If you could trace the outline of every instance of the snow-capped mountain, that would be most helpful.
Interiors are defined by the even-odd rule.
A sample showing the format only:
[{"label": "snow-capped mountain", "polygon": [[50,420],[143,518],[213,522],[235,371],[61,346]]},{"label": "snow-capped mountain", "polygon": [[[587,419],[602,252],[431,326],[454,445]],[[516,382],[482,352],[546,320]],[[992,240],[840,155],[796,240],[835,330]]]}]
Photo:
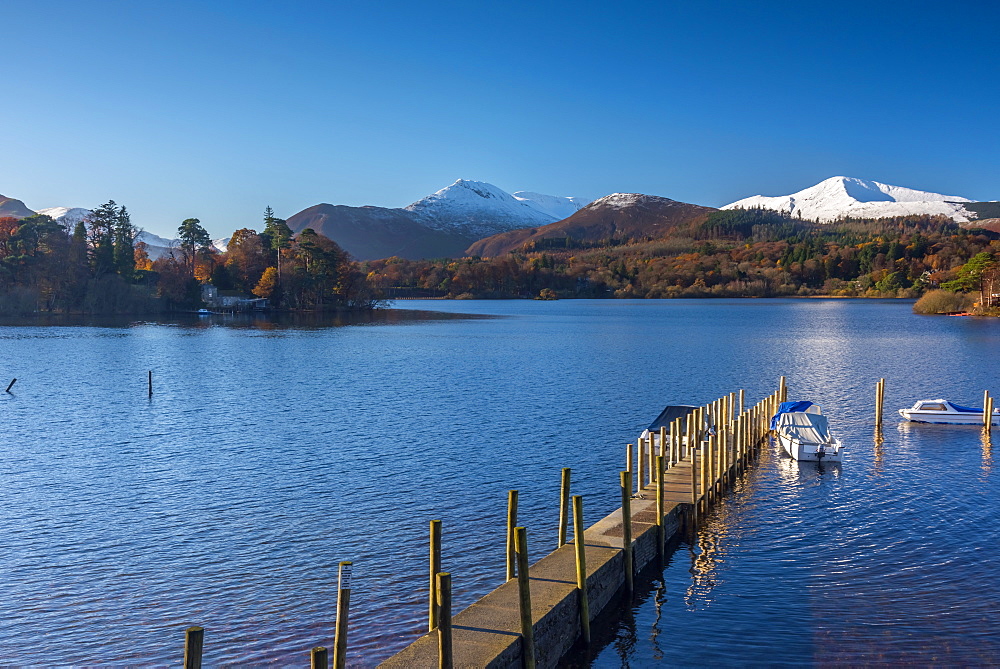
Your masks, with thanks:
[{"label": "snow-capped mountain", "polygon": [[514,198],[557,220],[561,220],[567,218],[583,207],[590,203],[588,199],[576,197],[559,197],[527,191],[517,191],[512,194]]},{"label": "snow-capped mountain", "polygon": [[510,230],[546,225],[560,219],[554,215],[544,212],[539,204],[530,204],[488,183],[459,179],[453,184],[421,199],[406,207],[418,220],[431,229],[455,231],[477,239],[486,236]]},{"label": "snow-capped mountain", "polygon": [[62,224],[71,230],[78,222],[82,221],[92,213],[90,209],[80,208],[53,207],[38,210],[36,213],[50,216],[54,220]]},{"label": "snow-capped mountain", "polygon": [[966,222],[975,218],[975,214],[963,207],[963,203],[972,202],[966,198],[922,191],[855,178],[838,176],[827,179],[815,185],[790,195],[770,197],[758,195],[742,199],[722,207],[722,209],[761,208],[774,210],[805,219],[829,222],[845,217],[864,218],[880,218],[913,215],[945,215],[958,222]]}]

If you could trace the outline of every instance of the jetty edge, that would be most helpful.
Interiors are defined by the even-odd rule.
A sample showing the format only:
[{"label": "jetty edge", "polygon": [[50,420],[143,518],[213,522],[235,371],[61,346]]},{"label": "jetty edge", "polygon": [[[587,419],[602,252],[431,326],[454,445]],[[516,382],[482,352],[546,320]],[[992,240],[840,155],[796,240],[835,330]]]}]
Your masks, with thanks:
[{"label": "jetty edge", "polygon": [[[744,412],[742,391],[730,394],[695,410],[685,423],[678,418],[669,432],[664,427],[636,449],[639,462],[658,449],[655,465],[639,476],[633,496],[631,466],[622,473],[623,493],[628,513],[619,508],[583,531],[586,597],[578,589],[576,549],[574,540],[564,544],[529,567],[530,599],[530,647],[525,648],[518,578],[510,579],[450,619],[449,630],[432,629],[378,666],[385,669],[444,666],[497,668],[529,666],[554,667],[590,633],[581,622],[581,610],[586,611],[591,625],[614,603],[620,603],[619,592],[630,596],[631,577],[665,556],[667,545],[686,533],[693,533],[699,520],[752,462],[769,435],[768,423],[778,404],[788,398],[783,376],[777,390]],[[441,640],[448,637],[450,652],[442,653]],[[634,462],[630,443],[627,462]]]}]

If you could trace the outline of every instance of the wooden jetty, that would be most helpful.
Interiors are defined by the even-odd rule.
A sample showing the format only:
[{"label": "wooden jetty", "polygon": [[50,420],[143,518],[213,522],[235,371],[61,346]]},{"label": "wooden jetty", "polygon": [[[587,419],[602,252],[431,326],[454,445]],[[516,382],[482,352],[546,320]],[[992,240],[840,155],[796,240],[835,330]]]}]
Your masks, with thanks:
[{"label": "wooden jetty", "polygon": [[[591,623],[625,593],[630,597],[634,574],[663,558],[668,542],[684,531],[692,531],[699,519],[753,462],[768,434],[770,418],[787,395],[783,376],[777,391],[744,411],[742,391],[724,396],[651,435],[635,448],[629,444],[625,470],[620,475],[623,507],[587,528],[582,530],[582,498],[574,497],[574,540],[563,544],[567,518],[568,472],[564,470],[560,501],[559,548],[529,567],[513,570],[509,563],[506,582],[455,616],[450,615],[450,592],[431,591],[431,630],[379,666],[387,668],[418,667],[555,667],[574,646],[589,643]],[[517,561],[527,566],[527,530],[517,527]],[[446,617],[434,612],[442,602],[449,606]],[[583,551],[576,545],[581,535]]]}]

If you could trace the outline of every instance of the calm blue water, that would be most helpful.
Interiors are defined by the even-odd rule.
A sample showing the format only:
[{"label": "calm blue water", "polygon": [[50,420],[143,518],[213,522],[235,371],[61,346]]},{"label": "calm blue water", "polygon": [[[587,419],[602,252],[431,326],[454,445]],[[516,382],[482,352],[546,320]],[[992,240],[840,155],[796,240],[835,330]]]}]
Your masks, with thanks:
[{"label": "calm blue water", "polygon": [[[444,522],[444,566],[454,574],[456,608],[464,607],[503,581],[506,490],[518,488],[532,551],[538,558],[555,547],[560,467],[573,467],[574,493],[586,495],[588,523],[616,509],[623,447],[667,403],[701,403],[742,386],[753,401],[772,391],[780,374],[788,376],[790,396],[820,403],[849,450],[841,467],[799,466],[771,451],[704,524],[693,544],[682,543],[587,658],[596,666],[693,665],[914,663],[983,664],[1000,659],[995,568],[1000,529],[992,448],[973,427],[898,426],[891,412],[918,399],[941,396],[974,406],[999,375],[1000,321],[914,316],[908,303],[831,300],[400,302],[397,307],[501,316],[487,319],[404,319],[333,328],[310,320],[255,326],[226,321],[53,327],[0,326],[0,379],[19,378],[11,396],[0,392],[5,437],[0,443],[0,661],[7,664],[145,664],[179,662],[186,625],[206,627],[206,663],[304,663],[312,645],[332,645],[337,561],[354,560],[350,657],[358,665],[374,665],[424,630],[427,521]],[[877,449],[870,433],[874,382],[887,377],[885,442]],[[146,398],[147,369],[154,370],[155,395]]]}]

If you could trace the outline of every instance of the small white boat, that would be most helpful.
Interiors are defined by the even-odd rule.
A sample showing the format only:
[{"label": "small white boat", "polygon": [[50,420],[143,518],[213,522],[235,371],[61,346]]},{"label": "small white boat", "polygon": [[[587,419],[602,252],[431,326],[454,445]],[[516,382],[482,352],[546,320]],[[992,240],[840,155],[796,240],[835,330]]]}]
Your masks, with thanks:
[{"label": "small white boat", "polygon": [[[943,399],[917,401],[910,409],[899,409],[899,414],[905,419],[912,422],[939,424],[978,425],[984,425],[984,414],[982,409],[962,406]],[[1000,425],[1000,409],[995,409],[991,418],[992,425]]]},{"label": "small white boat", "polygon": [[842,444],[840,440],[833,437],[830,431],[827,417],[822,414],[819,406],[806,401],[780,403],[778,412],[772,417],[771,427],[783,449],[794,459],[800,461],[829,461],[840,462],[842,458]]}]

